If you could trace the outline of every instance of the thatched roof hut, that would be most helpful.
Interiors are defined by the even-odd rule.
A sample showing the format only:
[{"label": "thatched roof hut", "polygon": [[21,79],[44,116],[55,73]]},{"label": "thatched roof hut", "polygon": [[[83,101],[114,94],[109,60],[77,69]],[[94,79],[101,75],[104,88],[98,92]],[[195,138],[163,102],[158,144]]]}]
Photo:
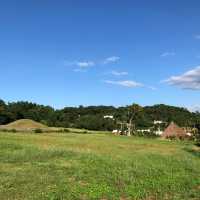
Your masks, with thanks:
[{"label": "thatched roof hut", "polygon": [[178,126],[173,122],[171,122],[167,128],[165,130],[161,136],[164,138],[177,138],[182,139],[188,137],[185,131],[183,130],[185,129],[183,129]]}]

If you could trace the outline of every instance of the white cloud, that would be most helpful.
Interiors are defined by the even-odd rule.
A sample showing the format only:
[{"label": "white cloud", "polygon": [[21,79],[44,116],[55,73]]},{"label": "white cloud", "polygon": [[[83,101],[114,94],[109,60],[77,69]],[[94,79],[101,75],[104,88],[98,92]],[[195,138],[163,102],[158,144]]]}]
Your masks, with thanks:
[{"label": "white cloud", "polygon": [[163,82],[169,83],[167,84],[177,86],[183,89],[198,90],[200,90],[200,66],[198,66],[193,69],[184,73],[184,74],[177,76],[173,76]]},{"label": "white cloud", "polygon": [[83,61],[81,62],[76,62],[76,65],[80,67],[81,68],[86,68],[94,66],[96,64],[92,61]]},{"label": "white cloud", "polygon": [[175,56],[177,54],[174,52],[165,52],[159,56],[164,57]]},{"label": "white cloud", "polygon": [[152,86],[148,86],[146,87],[152,90],[157,90],[157,88]]},{"label": "white cloud", "polygon": [[90,67],[95,66],[95,63],[92,61],[66,61],[64,62],[65,66],[67,66],[76,67],[72,70],[75,72],[86,72]]},{"label": "white cloud", "polygon": [[113,70],[111,73],[112,75],[119,76],[128,75],[128,72],[122,71],[121,72]]},{"label": "white cloud", "polygon": [[121,57],[115,56],[111,56],[113,57],[109,57],[105,59],[103,63],[106,64],[110,63],[114,63],[118,61],[120,58]]},{"label": "white cloud", "polygon": [[200,106],[198,105],[193,105],[189,107],[186,108],[191,112],[200,112]]},{"label": "white cloud", "polygon": [[105,80],[104,82],[108,84],[117,85],[130,88],[142,87],[145,88],[152,90],[157,90],[157,88],[152,86],[147,86],[141,83],[131,80],[114,81],[112,80]]},{"label": "white cloud", "polygon": [[106,80],[105,83],[116,85],[118,85],[131,88],[139,87],[143,87],[143,84],[133,81],[129,80],[117,81]]},{"label": "white cloud", "polygon": [[65,59],[64,64],[66,66],[75,66],[81,68],[88,68],[94,66],[98,64],[106,64],[118,62],[117,61],[121,58],[117,56],[113,56],[109,57],[103,60],[104,61],[96,62],[88,60],[84,60],[80,61],[81,60],[73,61],[66,61]]},{"label": "white cloud", "polygon": [[94,66],[96,64],[92,61],[66,61],[63,63],[67,66],[74,66],[82,68],[86,68]]},{"label": "white cloud", "polygon": [[194,38],[200,40],[200,34],[196,35],[195,34]]}]

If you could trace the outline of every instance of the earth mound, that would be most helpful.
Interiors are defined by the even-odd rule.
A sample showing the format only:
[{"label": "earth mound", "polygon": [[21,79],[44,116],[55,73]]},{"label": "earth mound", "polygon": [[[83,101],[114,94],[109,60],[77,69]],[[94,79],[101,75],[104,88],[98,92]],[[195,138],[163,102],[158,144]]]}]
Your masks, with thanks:
[{"label": "earth mound", "polygon": [[23,130],[29,130],[40,129],[44,129],[49,128],[45,125],[40,123],[33,120],[27,119],[20,119],[22,120],[18,120],[10,123],[6,125],[0,126],[0,128],[10,129]]}]

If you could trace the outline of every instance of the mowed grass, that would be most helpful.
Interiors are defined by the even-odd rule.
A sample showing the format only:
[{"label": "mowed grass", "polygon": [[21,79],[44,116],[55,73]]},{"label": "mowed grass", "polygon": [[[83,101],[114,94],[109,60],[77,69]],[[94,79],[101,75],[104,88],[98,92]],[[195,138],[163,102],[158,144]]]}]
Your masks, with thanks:
[{"label": "mowed grass", "polygon": [[103,200],[114,199],[118,200],[139,199],[152,200],[156,199],[165,200],[187,200],[191,199],[196,200],[200,200],[200,151],[192,143],[186,142],[173,142],[156,139],[149,139],[133,137],[121,137],[102,134],[77,134],[69,133],[65,134],[55,133],[42,134],[8,133],[0,133],[0,200],[21,200],[25,199],[46,200],[82,200],[99,199]]}]

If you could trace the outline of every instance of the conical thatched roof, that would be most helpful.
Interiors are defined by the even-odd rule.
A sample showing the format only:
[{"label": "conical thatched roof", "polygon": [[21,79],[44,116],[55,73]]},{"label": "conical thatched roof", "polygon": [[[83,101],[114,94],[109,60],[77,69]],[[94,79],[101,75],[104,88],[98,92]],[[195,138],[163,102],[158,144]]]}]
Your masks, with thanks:
[{"label": "conical thatched roof", "polygon": [[162,135],[162,137],[167,138],[173,138],[171,137],[179,138],[183,138],[187,137],[187,135],[185,131],[181,128],[177,126],[174,122],[171,122],[167,128],[165,130]]}]

